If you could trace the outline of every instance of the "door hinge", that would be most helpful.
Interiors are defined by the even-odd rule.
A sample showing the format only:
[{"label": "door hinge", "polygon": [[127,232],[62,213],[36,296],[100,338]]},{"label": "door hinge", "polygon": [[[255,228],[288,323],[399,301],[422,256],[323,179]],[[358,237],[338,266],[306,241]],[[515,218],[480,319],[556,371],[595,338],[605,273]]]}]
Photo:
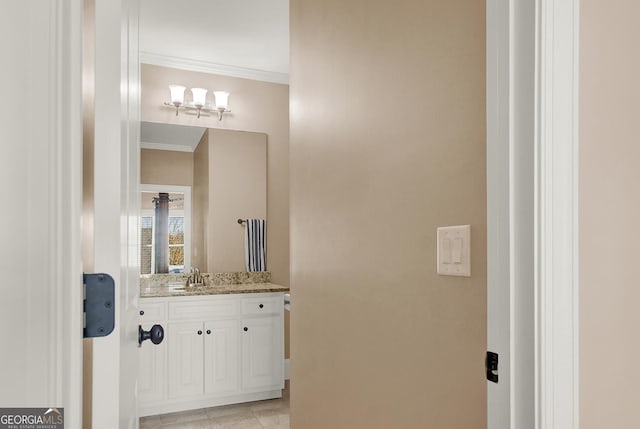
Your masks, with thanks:
[{"label": "door hinge", "polygon": [[486,376],[487,380],[495,383],[499,383],[498,382],[499,377],[497,373],[498,370],[499,356],[498,354],[493,352],[487,351],[485,362]]},{"label": "door hinge", "polygon": [[102,273],[96,274],[83,274],[83,286],[84,290],[83,313],[84,320],[83,327],[83,334],[84,338],[102,337],[108,335],[113,331],[115,323],[115,284],[113,279],[110,275]]}]

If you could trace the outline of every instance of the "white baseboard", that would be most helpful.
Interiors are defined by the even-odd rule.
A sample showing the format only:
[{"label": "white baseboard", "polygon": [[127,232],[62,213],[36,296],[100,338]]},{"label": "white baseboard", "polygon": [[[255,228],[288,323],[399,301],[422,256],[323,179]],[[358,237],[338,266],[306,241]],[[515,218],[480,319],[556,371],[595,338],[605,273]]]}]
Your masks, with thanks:
[{"label": "white baseboard", "polygon": [[284,362],[284,376],[285,380],[290,380],[290,360],[288,357]]}]

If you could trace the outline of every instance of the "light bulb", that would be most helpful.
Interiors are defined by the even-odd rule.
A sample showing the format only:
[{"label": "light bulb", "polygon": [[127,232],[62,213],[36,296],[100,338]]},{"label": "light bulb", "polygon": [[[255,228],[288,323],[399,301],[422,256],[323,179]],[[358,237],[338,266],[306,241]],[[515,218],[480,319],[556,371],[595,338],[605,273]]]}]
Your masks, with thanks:
[{"label": "light bulb", "polygon": [[229,93],[225,91],[214,91],[214,95],[215,99],[216,109],[224,111],[228,109],[228,103]]},{"label": "light bulb", "polygon": [[192,88],[191,90],[193,97],[193,103],[195,107],[201,108],[205,106],[206,99],[207,89],[201,88]]},{"label": "light bulb", "polygon": [[183,104],[184,102],[184,92],[186,88],[184,86],[180,85],[170,85],[169,87],[171,95],[171,103],[175,105],[177,107]]}]

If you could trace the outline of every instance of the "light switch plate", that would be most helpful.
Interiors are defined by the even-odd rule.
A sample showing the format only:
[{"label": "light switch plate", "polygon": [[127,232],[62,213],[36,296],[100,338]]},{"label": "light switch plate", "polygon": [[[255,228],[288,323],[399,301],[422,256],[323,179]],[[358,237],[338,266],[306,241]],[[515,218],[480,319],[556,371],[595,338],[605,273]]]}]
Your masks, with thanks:
[{"label": "light switch plate", "polygon": [[437,228],[437,273],[442,275],[471,277],[470,252],[470,225],[461,225],[456,226],[441,227]]}]

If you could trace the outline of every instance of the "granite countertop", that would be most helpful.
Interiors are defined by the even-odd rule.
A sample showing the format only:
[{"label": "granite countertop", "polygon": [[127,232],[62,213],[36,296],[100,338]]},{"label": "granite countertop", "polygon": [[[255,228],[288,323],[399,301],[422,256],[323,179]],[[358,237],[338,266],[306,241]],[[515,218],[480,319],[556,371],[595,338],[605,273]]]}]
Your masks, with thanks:
[{"label": "granite countertop", "polygon": [[271,283],[244,283],[240,284],[227,284],[190,287],[167,285],[145,288],[140,288],[140,298],[195,296],[202,295],[236,294],[245,293],[289,292],[289,287],[279,285]]}]

